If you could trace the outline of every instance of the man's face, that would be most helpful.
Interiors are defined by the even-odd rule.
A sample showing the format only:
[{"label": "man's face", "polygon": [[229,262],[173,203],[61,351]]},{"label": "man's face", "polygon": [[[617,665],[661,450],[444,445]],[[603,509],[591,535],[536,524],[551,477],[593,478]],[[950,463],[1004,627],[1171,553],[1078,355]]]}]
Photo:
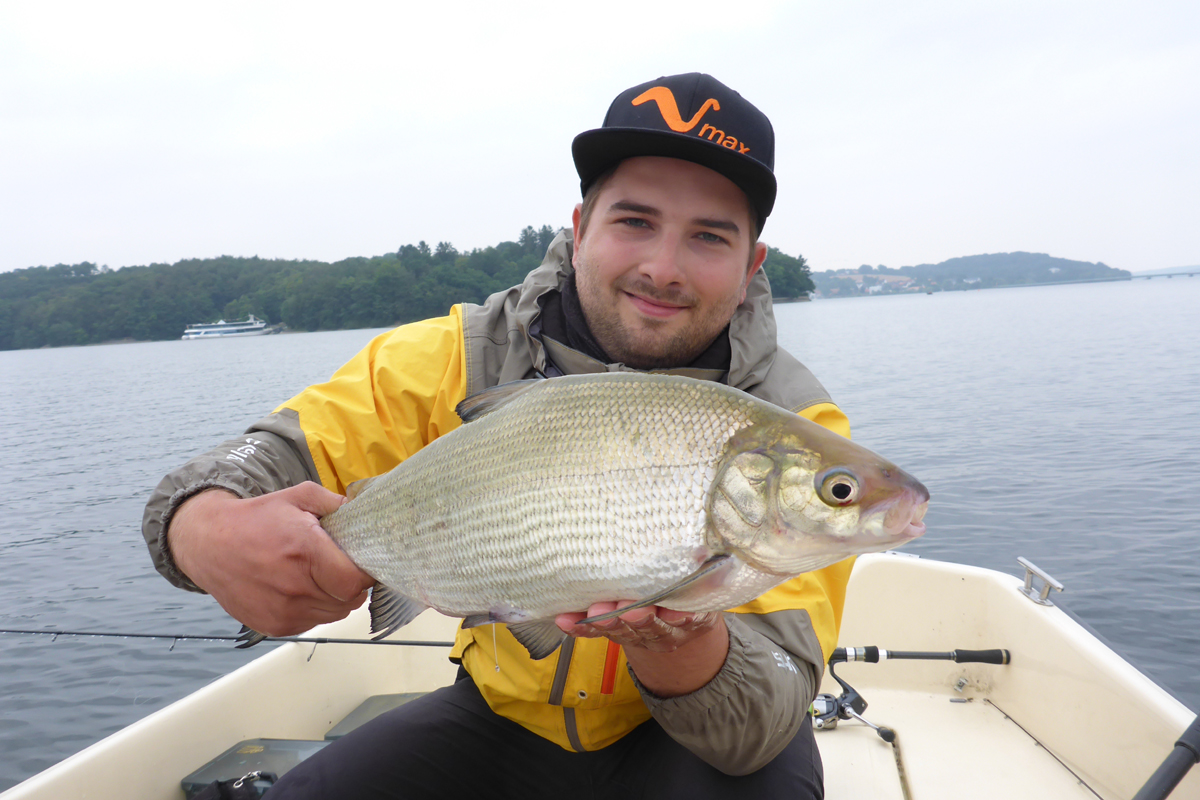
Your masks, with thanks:
[{"label": "man's face", "polygon": [[574,212],[575,251],[573,260],[579,297],[589,328],[607,354],[615,360],[640,369],[675,367],[688,363],[704,351],[728,323],[745,294],[749,281],[766,256],[766,246],[760,243],[751,248],[751,218],[747,198],[737,186],[719,173],[688,161],[657,157],[639,157],[623,161],[600,191],[585,232],[580,233],[580,206]]}]

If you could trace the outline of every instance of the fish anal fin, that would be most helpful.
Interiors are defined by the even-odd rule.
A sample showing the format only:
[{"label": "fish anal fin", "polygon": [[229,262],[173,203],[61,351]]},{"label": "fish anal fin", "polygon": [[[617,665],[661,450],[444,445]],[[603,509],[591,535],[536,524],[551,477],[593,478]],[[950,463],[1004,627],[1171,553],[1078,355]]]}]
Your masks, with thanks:
[{"label": "fish anal fin", "polygon": [[512,634],[528,651],[533,660],[542,660],[555,652],[565,639],[567,635],[555,623],[553,619],[544,619],[525,622],[509,623],[507,627]]},{"label": "fish anal fin", "polygon": [[483,614],[473,614],[465,617],[462,624],[462,629],[468,629],[497,622],[493,615],[489,613]]},{"label": "fish anal fin", "polygon": [[720,555],[709,559],[696,571],[660,592],[615,610],[584,619],[575,624],[581,625],[590,624],[614,618],[634,609],[661,604],[667,600],[683,598],[694,592],[706,590],[712,582],[722,580],[726,571],[732,568],[736,562],[734,558],[728,555]]},{"label": "fish anal fin", "polygon": [[381,583],[376,583],[372,590],[369,605],[371,620],[371,633],[376,634],[372,638],[376,640],[384,638],[413,620],[429,606],[405,596]]},{"label": "fish anal fin", "polygon": [[456,406],[456,412],[465,424],[473,421],[501,407],[536,384],[542,383],[543,379],[528,379],[509,382],[488,388],[465,399]]}]

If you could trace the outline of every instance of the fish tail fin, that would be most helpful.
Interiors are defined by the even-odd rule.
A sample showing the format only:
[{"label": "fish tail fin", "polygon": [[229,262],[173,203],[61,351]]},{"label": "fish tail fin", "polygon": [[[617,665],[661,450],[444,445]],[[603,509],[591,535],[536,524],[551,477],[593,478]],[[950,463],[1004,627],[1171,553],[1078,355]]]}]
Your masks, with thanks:
[{"label": "fish tail fin", "polygon": [[253,646],[268,638],[265,634],[258,632],[243,624],[239,632],[237,639],[241,644],[236,645],[236,649],[245,649]]}]

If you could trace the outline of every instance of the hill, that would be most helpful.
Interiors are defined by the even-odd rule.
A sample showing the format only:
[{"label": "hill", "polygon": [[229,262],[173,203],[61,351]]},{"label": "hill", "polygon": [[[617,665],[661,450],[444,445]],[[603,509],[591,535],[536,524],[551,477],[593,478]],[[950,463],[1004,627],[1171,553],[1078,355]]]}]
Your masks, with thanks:
[{"label": "hill", "polygon": [[875,267],[864,265],[853,271],[828,271],[813,273],[817,292],[826,297],[889,293],[939,291],[1086,281],[1127,280],[1131,275],[1128,271],[1111,268],[1104,264],[1069,260],[1036,253],[1015,252],[958,257],[936,264],[923,264],[892,269],[882,265]]}]

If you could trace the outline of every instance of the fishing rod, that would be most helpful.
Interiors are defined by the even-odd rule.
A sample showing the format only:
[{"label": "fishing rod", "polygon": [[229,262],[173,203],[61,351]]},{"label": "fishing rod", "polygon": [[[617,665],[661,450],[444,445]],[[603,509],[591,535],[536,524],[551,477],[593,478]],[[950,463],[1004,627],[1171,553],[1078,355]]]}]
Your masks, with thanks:
[{"label": "fishing rod", "polygon": [[842,663],[857,662],[877,663],[883,660],[945,660],[960,663],[981,663],[1003,665],[1011,664],[1011,654],[1007,649],[967,650],[958,649],[946,652],[912,651],[891,651],[873,646],[865,647],[840,647],[835,649],[829,660],[829,673],[843,689],[842,693],[836,696],[826,693],[819,694],[813,703],[813,725],[819,729],[834,729],[839,720],[856,720],[870,727],[886,742],[894,745],[896,741],[896,732],[890,728],[874,724],[861,716],[867,707],[867,702],[858,691],[836,674],[835,666]]},{"label": "fishing rod", "polygon": [[836,673],[836,665],[854,661],[874,663],[884,660],[945,660],[960,663],[980,663],[1006,665],[1011,662],[1011,653],[1005,649],[973,650],[958,649],[945,652],[915,651],[891,651],[874,646],[862,647],[840,647],[835,649],[829,660],[829,673],[843,689],[840,695],[821,693],[814,700],[811,707],[813,728],[827,730],[836,728],[839,720],[855,720],[872,729],[881,739],[892,747],[902,794],[906,800],[912,796],[896,730],[873,723],[862,716],[868,705],[864,697]]},{"label": "fishing rod", "polygon": [[[884,741],[897,747],[897,735],[893,729],[873,724],[861,716],[868,705],[862,695],[836,674],[835,665],[850,662],[876,663],[886,660],[945,660],[960,663],[978,663],[1006,665],[1011,663],[1011,653],[1004,649],[976,650],[954,650],[946,652],[911,651],[891,651],[872,646],[836,648],[829,660],[829,673],[844,690],[841,695],[819,694],[813,704],[814,727],[821,729],[834,729],[838,721],[854,719],[873,729]],[[1196,717],[1175,743],[1172,751],[1132,800],[1165,800],[1193,767],[1200,762],[1200,717]]]},{"label": "fishing rod", "polygon": [[882,660],[904,659],[913,660],[947,660],[959,663],[983,663],[1005,665],[1011,663],[1011,653],[1005,649],[975,650],[954,650],[946,652],[908,651],[891,651],[872,646],[856,648],[836,648],[830,659],[830,664],[854,661],[872,663],[877,663]]},{"label": "fishing rod", "polygon": [[[78,636],[124,638],[167,639],[178,641],[194,640],[199,641],[244,641],[241,636],[199,635],[181,634],[151,634],[147,633],[51,630],[0,629],[0,634],[48,635],[56,638],[60,636]],[[322,637],[265,637],[260,641],[277,642],[291,642],[317,644],[347,644],[370,645],[412,646],[451,647],[455,643],[446,641],[405,640],[380,640]]]}]

